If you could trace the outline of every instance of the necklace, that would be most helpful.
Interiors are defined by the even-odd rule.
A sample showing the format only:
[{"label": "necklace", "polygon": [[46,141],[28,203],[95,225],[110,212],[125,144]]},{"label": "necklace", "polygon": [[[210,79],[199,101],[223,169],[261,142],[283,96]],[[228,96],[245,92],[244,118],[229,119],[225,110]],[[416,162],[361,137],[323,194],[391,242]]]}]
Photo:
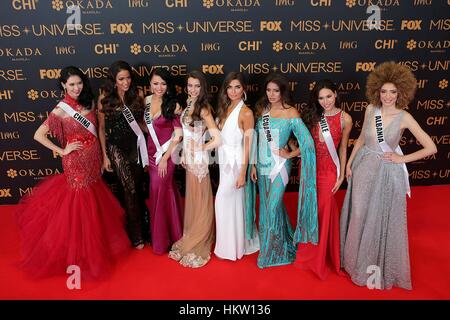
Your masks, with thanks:
[{"label": "necklace", "polygon": [[324,112],[324,116],[333,116],[337,114],[341,111],[339,108],[336,108],[329,113]]}]

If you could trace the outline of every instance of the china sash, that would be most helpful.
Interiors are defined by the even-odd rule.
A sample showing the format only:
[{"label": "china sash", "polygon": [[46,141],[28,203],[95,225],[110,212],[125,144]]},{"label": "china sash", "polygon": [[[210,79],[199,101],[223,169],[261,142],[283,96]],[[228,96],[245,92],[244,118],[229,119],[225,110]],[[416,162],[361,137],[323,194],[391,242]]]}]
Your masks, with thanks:
[{"label": "china sash", "polygon": [[323,137],[329,153],[336,167],[337,176],[337,180],[339,179],[340,175],[340,162],[331,134],[328,124],[324,115],[323,113],[322,115],[319,124]]},{"label": "china sash", "polygon": [[[145,138],[143,133],[129,108],[128,108],[125,104],[122,112],[130,127],[136,135],[137,137],[137,145],[142,161],[142,166],[144,167],[148,165],[149,164],[148,155],[147,151]],[[139,156],[138,154],[138,163],[140,163]]]},{"label": "china sash", "polygon": [[167,141],[161,146],[160,144],[152,123],[154,121],[153,120],[150,116],[150,107],[151,106],[147,107],[144,114],[144,118],[152,140],[157,150],[153,156],[155,158],[155,162],[157,165],[160,161],[163,155],[168,149],[170,145],[171,139]]},{"label": "china sash", "polygon": [[274,149],[275,150],[279,149],[273,140],[270,130],[270,110],[262,116],[262,124],[267,141],[271,150],[271,153],[275,161],[275,164],[271,171],[269,175],[272,183],[280,172],[283,183],[286,187],[289,181],[289,176],[285,167],[286,159],[274,153]]},{"label": "china sash", "polygon": [[[379,145],[383,152],[394,152],[390,146],[387,143],[384,138],[383,125],[381,113],[381,108],[375,108],[375,124],[377,140],[379,144]],[[404,173],[405,180],[407,191],[408,196],[411,197],[411,194],[409,180],[409,176],[407,168],[405,163],[403,163],[402,166]],[[399,145],[395,148],[395,152],[401,155],[403,155],[403,153]]]},{"label": "china sash", "polygon": [[61,101],[56,105],[59,107],[63,110],[90,132],[92,134],[96,137],[97,137],[96,127],[88,119],[83,116],[78,112],[74,110],[71,106],[66,103],[62,101]]}]

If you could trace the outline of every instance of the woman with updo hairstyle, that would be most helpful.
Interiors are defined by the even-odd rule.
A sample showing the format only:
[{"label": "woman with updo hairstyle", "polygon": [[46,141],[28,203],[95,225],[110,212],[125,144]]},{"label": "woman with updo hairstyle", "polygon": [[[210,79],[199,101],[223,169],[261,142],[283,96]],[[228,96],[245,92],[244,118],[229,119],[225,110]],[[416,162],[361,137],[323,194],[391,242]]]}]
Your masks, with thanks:
[{"label": "woman with updo hairstyle", "polygon": [[[107,277],[112,270],[113,263],[129,250],[130,244],[124,227],[124,211],[101,177],[102,158],[100,146],[97,136],[97,122],[92,93],[88,79],[78,67],[70,66],[62,69],[58,84],[65,94],[49,114],[48,118],[35,132],[34,139],[62,157],[63,173],[47,177],[35,187],[30,195],[23,198],[19,204],[16,216],[22,244],[22,260],[19,266],[36,278],[58,275],[67,276],[68,267],[77,266],[81,272],[82,279],[95,280]],[[57,138],[59,146],[47,137],[49,133]]]},{"label": "woman with updo hairstyle", "polygon": [[340,108],[337,86],[332,80],[324,79],[316,82],[310,96],[310,100],[307,106],[303,109],[302,118],[310,131],[314,140],[316,155],[316,170],[319,234],[319,245],[299,244],[297,251],[297,257],[295,265],[307,270],[311,270],[322,280],[326,279],[331,270],[340,273],[340,256],[339,219],[340,213],[334,196],[344,180],[347,155],[347,145],[352,125],[351,116]]},{"label": "woman with updo hairstyle", "polygon": [[160,68],[154,68],[150,75],[150,87],[152,94],[145,98],[146,109],[145,114],[146,129],[149,133],[147,143],[147,147],[149,162],[150,186],[149,195],[150,231],[152,242],[152,249],[155,254],[161,255],[170,251],[172,245],[181,238],[183,231],[183,213],[180,195],[174,180],[175,162],[173,158],[175,149],[181,140],[182,134],[180,119],[181,108],[178,102],[175,87],[170,74],[167,70]]},{"label": "woman with updo hairstyle", "polygon": [[[345,269],[355,284],[365,287],[374,271],[380,275],[380,289],[389,289],[395,286],[406,289],[412,289],[409,257],[406,206],[406,194],[410,194],[408,174],[405,164],[434,154],[437,150],[429,135],[423,131],[411,114],[404,110],[413,99],[417,82],[412,72],[405,66],[392,62],[386,62],[379,65],[367,78],[366,95],[370,103],[367,107],[361,132],[346,165],[346,174],[348,185],[340,219],[341,267]],[[423,147],[419,151],[404,155],[399,147],[399,143],[405,129],[408,129]]]}]

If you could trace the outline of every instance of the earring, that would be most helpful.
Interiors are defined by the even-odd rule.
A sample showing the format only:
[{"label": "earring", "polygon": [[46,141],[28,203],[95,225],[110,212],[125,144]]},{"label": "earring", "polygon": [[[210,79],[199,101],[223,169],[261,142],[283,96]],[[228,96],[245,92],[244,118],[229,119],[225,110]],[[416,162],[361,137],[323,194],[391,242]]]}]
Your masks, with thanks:
[{"label": "earring", "polygon": [[247,99],[247,95],[245,91],[243,92],[244,96],[244,99],[242,100],[246,101]]}]

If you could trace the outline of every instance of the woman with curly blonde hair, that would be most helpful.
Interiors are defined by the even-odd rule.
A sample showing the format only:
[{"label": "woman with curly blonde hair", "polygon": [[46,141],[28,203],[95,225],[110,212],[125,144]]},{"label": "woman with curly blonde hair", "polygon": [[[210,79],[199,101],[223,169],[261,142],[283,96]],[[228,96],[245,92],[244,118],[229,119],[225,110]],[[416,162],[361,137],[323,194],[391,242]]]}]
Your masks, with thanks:
[{"label": "woman with curly blonde hair", "polygon": [[[370,102],[366,110],[362,129],[346,166],[346,174],[348,185],[340,220],[341,256],[341,265],[349,274],[355,284],[363,286],[372,285],[379,289],[389,289],[395,286],[412,290],[410,271],[406,211],[406,195],[409,191],[408,175],[405,164],[428,156],[438,152],[435,145],[428,134],[423,131],[411,114],[404,110],[414,97],[416,86],[416,79],[409,69],[394,62],[385,62],[378,66],[367,78],[366,95]],[[404,156],[398,145],[404,130],[408,129],[424,148]]]}]

